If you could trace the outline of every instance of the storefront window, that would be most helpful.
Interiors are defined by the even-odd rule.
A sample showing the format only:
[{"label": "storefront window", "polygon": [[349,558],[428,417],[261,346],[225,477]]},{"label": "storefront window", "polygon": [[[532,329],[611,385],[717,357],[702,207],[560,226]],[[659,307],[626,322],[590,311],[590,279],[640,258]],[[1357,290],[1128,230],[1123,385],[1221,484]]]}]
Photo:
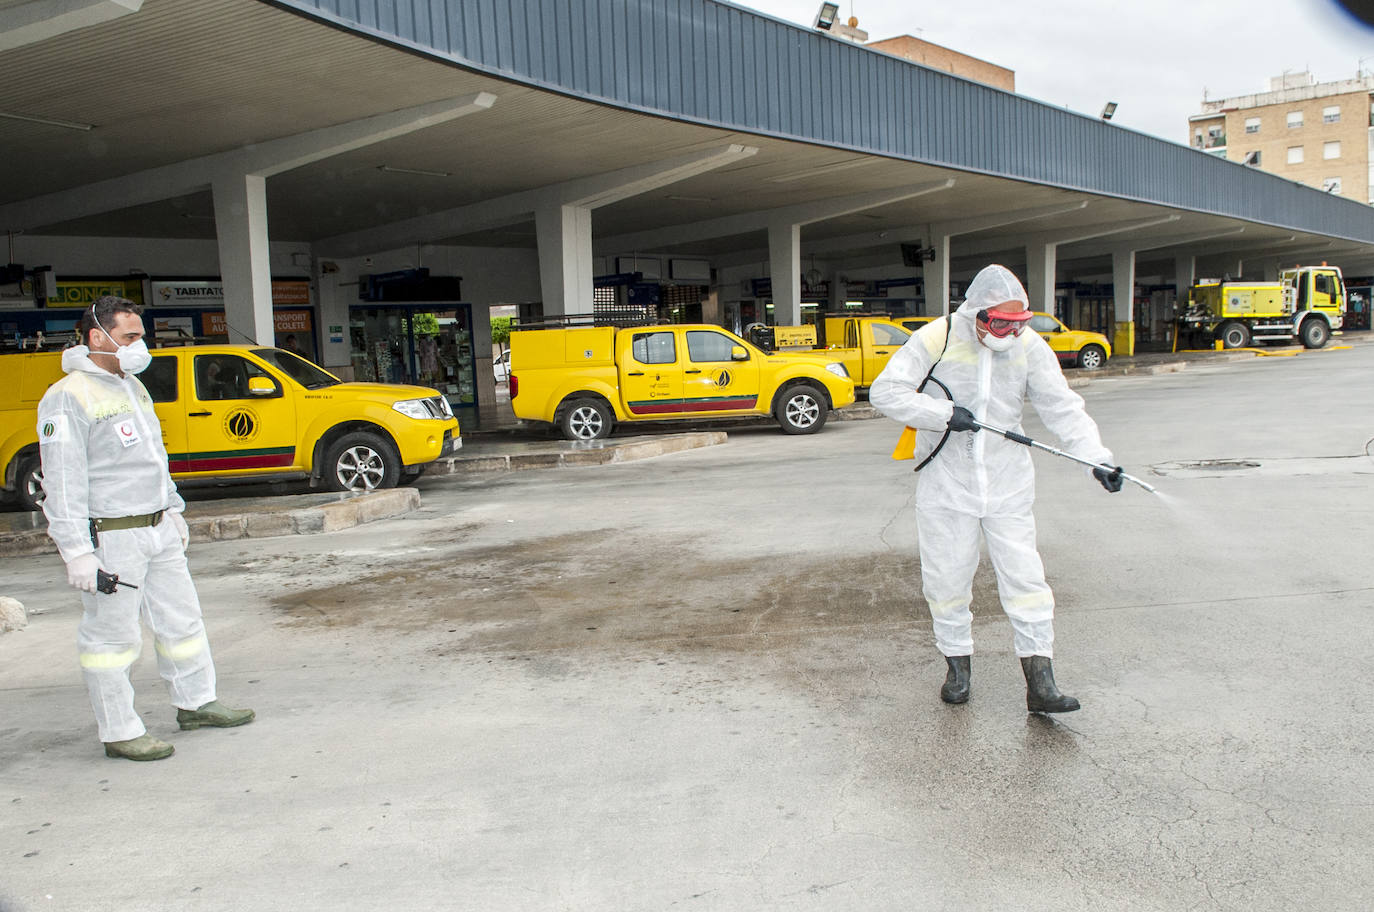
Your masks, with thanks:
[{"label": "storefront window", "polygon": [[432,305],[353,308],[350,313],[351,360],[355,380],[419,385],[437,388],[454,407],[476,406],[475,369],[470,323],[471,313],[469,305]]}]

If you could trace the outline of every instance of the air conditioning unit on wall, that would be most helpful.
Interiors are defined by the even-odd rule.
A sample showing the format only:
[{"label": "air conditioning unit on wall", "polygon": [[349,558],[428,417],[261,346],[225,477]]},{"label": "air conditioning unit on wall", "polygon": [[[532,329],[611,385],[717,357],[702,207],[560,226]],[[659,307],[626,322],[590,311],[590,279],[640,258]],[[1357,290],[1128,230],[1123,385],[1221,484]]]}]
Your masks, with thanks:
[{"label": "air conditioning unit on wall", "polygon": [[710,282],[710,266],[709,261],[696,259],[671,259],[669,263],[670,267],[670,277],[675,280]]},{"label": "air conditioning unit on wall", "polygon": [[621,274],[639,273],[644,281],[658,280],[662,277],[661,266],[661,261],[655,257],[622,256],[616,258],[616,273]]}]

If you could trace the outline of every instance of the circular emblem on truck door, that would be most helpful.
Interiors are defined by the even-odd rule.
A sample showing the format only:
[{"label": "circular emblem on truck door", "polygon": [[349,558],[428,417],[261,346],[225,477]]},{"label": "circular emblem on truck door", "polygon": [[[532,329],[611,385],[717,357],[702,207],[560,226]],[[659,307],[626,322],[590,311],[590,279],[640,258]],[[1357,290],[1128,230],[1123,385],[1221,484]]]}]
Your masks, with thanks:
[{"label": "circular emblem on truck door", "polygon": [[259,429],[259,422],[257,416],[250,410],[243,408],[231,410],[226,416],[223,425],[225,435],[238,442],[248,442],[255,437]]},{"label": "circular emblem on truck door", "polygon": [[729,371],[723,368],[716,376],[714,381],[716,386],[722,388],[727,387],[732,382],[732,377]]}]

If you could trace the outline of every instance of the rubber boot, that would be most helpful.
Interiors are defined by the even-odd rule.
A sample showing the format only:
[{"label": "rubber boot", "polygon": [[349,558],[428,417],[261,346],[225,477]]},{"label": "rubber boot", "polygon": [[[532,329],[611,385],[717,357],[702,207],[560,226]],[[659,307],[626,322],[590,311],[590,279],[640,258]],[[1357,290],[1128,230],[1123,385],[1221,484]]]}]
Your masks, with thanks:
[{"label": "rubber boot", "polygon": [[137,761],[152,761],[162,759],[174,754],[174,747],[145,733],[134,739],[104,743],[106,757],[127,759]]},{"label": "rubber boot", "polygon": [[940,691],[940,697],[944,702],[952,704],[961,704],[969,701],[970,691],[971,656],[960,656],[946,657],[948,668],[947,677]]},{"label": "rubber boot", "polygon": [[1053,677],[1052,662],[1049,657],[1036,655],[1022,658],[1020,660],[1027,683],[1027,711],[1038,713],[1055,713],[1077,711],[1081,706],[1077,699],[1063,694],[1058,690]]},{"label": "rubber boot", "polygon": [[195,710],[177,709],[177,720],[182,730],[193,730],[202,727],[233,727],[249,723],[256,717],[252,709],[231,709],[216,700],[206,704]]}]

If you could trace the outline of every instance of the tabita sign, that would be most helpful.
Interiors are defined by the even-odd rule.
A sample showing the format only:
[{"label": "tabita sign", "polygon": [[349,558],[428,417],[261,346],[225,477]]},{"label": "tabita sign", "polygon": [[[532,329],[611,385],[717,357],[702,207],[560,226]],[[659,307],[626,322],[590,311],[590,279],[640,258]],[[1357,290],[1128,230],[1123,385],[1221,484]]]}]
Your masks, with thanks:
[{"label": "tabita sign", "polygon": [[[224,294],[222,282],[211,280],[159,280],[152,282],[151,303],[161,306],[224,306]],[[272,280],[272,301],[274,305],[309,305],[309,281],[289,280]]]}]

